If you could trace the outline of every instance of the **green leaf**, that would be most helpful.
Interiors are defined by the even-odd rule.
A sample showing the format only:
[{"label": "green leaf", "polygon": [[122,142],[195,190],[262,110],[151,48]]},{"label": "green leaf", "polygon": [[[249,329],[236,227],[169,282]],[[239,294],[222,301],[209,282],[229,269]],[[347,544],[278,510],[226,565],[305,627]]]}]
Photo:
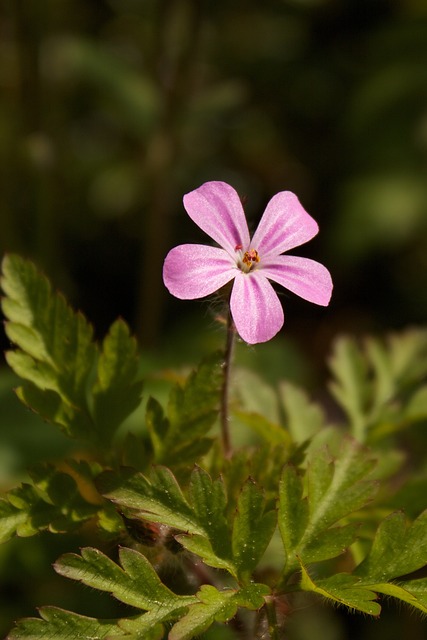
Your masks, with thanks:
[{"label": "green leaf", "polygon": [[237,411],[233,411],[233,419],[236,419],[244,425],[250,428],[264,440],[276,446],[289,447],[291,441],[288,432],[280,425],[269,420],[260,414],[253,412]]},{"label": "green leaf", "polygon": [[81,550],[81,555],[73,554],[64,554],[55,564],[55,570],[60,574],[94,588],[111,593],[115,598],[138,609],[162,611],[163,618],[197,600],[194,596],[177,596],[164,585],[147,559],[137,551],[126,548],[119,549],[119,556],[122,568],[98,550],[93,548],[85,548]]},{"label": "green leaf", "polygon": [[386,582],[417,570],[427,565],[427,509],[410,525],[408,525],[404,514],[400,512],[391,513],[378,527],[370,552],[363,562],[355,569],[354,574],[362,578],[365,583],[373,583]]},{"label": "green leaf", "polygon": [[243,487],[239,497],[236,514],[233,522],[232,541],[234,563],[237,567],[241,578],[245,581],[249,580],[253,571],[257,566],[269,543],[276,527],[277,520],[275,511],[265,512],[265,498],[252,480],[248,480]]},{"label": "green leaf", "polygon": [[328,578],[315,581],[311,578],[303,565],[301,565],[302,578],[301,576],[300,586],[302,590],[316,593],[326,599],[353,609],[375,616],[379,615],[381,608],[379,604],[375,602],[376,594],[361,584],[357,577],[347,574],[342,573],[336,574]]},{"label": "green leaf", "polygon": [[139,406],[141,399],[142,383],[136,380],[138,372],[137,344],[135,339],[131,337],[127,326],[123,320],[117,320],[111,327],[103,343],[97,366],[97,379],[93,389],[93,416],[100,438],[108,442],[125,419]]},{"label": "green leaf", "polygon": [[427,353],[427,331],[420,329],[391,335],[385,340],[370,338],[365,339],[361,346],[355,339],[341,338],[337,341],[330,363],[334,378],[331,384],[331,391],[349,417],[354,436],[361,441],[376,441],[400,429],[406,428],[411,423],[427,417],[425,395],[419,388],[427,373],[426,357]]},{"label": "green leaf", "polygon": [[84,522],[96,516],[100,508],[99,504],[88,502],[82,495],[75,481],[69,474],[57,471],[51,465],[40,465],[32,470],[33,485],[26,483],[8,492],[0,503],[0,540],[5,541],[15,534],[21,537],[28,537],[47,529],[54,533],[73,531]]},{"label": "green leaf", "polygon": [[90,439],[94,428],[87,404],[86,390],[89,376],[94,363],[96,350],[92,340],[93,330],[80,313],[74,314],[61,295],[53,293],[47,279],[36,271],[32,264],[14,255],[8,255],[2,261],[3,276],[1,282],[5,296],[2,302],[2,308],[7,320],[5,327],[9,339],[16,345],[17,349],[6,354],[7,361],[17,375],[27,381],[17,392],[22,401],[41,414],[43,418],[58,425],[69,436]]},{"label": "green leaf", "polygon": [[168,405],[168,417],[170,426],[165,440],[164,449],[165,453],[170,445],[176,448],[189,439],[193,440],[206,434],[210,429],[217,418],[223,381],[223,371],[222,364],[224,356],[220,353],[216,353],[203,361],[196,370],[192,372],[183,385],[176,385],[171,392]]},{"label": "green leaf", "polygon": [[331,392],[348,415],[354,436],[361,441],[365,440],[366,422],[365,414],[369,396],[369,385],[367,379],[367,366],[359,348],[355,341],[346,337],[341,337],[335,343],[333,353],[329,361],[329,365],[334,375],[334,379],[330,385]]},{"label": "green leaf", "polygon": [[299,557],[304,564],[329,559],[342,553],[354,540],[358,527],[352,523],[342,527],[335,526],[340,520],[361,508],[374,497],[377,483],[368,478],[375,464],[357,443],[351,440],[344,440],[341,451],[336,460],[331,459],[326,448],[313,452],[309,460],[305,481],[307,496],[303,498],[304,490],[303,480],[292,466],[286,466],[280,483],[279,504],[279,526],[287,558],[286,572],[291,573],[297,569]]},{"label": "green leaf", "polygon": [[220,353],[216,353],[212,356],[204,360],[197,369],[190,374],[183,384],[177,384],[171,389],[166,415],[160,404],[152,398],[147,402],[146,421],[155,454],[156,462],[176,468],[186,468],[207,453],[212,444],[212,440],[205,437],[217,419],[223,379],[222,361],[223,357]]},{"label": "green leaf", "polygon": [[0,544],[8,540],[22,528],[28,517],[27,512],[15,507],[6,499],[2,498],[0,501]]},{"label": "green leaf", "polygon": [[121,475],[111,472],[107,472],[98,479],[98,485],[103,495],[118,505],[133,510],[136,514],[140,513],[147,520],[162,523],[185,532],[205,535],[204,529],[199,523],[196,515],[185,498],[174,476],[167,468],[158,466],[153,469],[150,478],[146,478],[143,474],[130,471],[123,471]]},{"label": "green leaf", "polygon": [[285,413],[287,427],[293,439],[296,443],[302,443],[309,439],[316,433],[325,427],[326,421],[324,413],[320,405],[309,401],[306,392],[289,382],[282,382],[279,386],[279,397]]},{"label": "green leaf", "polygon": [[114,620],[103,620],[91,618],[73,613],[54,607],[43,607],[38,610],[42,619],[30,618],[23,619],[17,622],[16,627],[8,634],[8,640],[66,640],[70,638],[79,638],[83,640],[95,640],[117,636],[123,636],[127,634],[119,628]]},{"label": "green leaf", "polygon": [[179,535],[175,536],[177,541],[186,549],[192,553],[199,556],[203,560],[205,564],[218,569],[222,569],[229,572],[233,577],[237,579],[237,570],[232,560],[228,558],[228,551],[222,553],[214,550],[214,540],[208,536],[208,534],[203,535],[197,534],[192,534],[190,535]]},{"label": "green leaf", "polygon": [[228,524],[225,517],[227,498],[223,481],[219,478],[213,481],[209,474],[199,467],[196,467],[192,473],[188,495],[195,513],[200,524],[207,533],[212,546],[213,551],[218,557],[226,559],[227,563],[231,561],[232,557]]},{"label": "green leaf", "polygon": [[264,585],[252,584],[238,591],[233,590],[219,591],[211,585],[203,585],[197,595],[199,602],[190,606],[187,614],[173,626],[169,634],[169,640],[188,640],[204,632],[216,621],[224,623],[234,617],[239,606],[254,610],[260,608],[264,603],[263,596],[268,595],[270,589]]},{"label": "green leaf", "polygon": [[402,584],[388,583],[381,583],[369,585],[369,588],[379,593],[394,597],[420,610],[422,613],[427,614],[427,579],[420,580],[406,581]]}]

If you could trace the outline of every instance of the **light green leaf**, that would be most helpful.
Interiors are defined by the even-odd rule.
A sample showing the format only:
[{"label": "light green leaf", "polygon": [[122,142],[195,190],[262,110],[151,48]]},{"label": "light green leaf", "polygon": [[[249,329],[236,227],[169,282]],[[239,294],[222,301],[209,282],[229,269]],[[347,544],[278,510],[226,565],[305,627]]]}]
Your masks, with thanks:
[{"label": "light green leaf", "polygon": [[5,499],[1,498],[0,501],[0,544],[8,540],[15,535],[17,531],[21,529],[28,517],[27,511],[18,509]]},{"label": "light green leaf", "polygon": [[291,443],[289,433],[280,425],[278,423],[272,422],[260,414],[253,412],[237,411],[233,411],[233,419],[237,420],[254,431],[256,433],[265,441],[275,446],[288,447]]},{"label": "light green leaf", "polygon": [[400,584],[390,583],[381,583],[368,585],[368,588],[376,592],[391,596],[396,598],[420,610],[422,613],[427,614],[427,579],[422,580],[406,581]]},{"label": "light green leaf", "polygon": [[340,554],[353,542],[357,531],[357,526],[352,524],[341,527],[335,526],[340,520],[361,508],[374,497],[377,484],[369,478],[374,463],[367,454],[354,440],[344,440],[341,450],[335,461],[330,457],[326,448],[313,452],[310,456],[305,481],[306,498],[304,496],[304,486],[303,479],[292,466],[285,466],[280,484],[279,505],[279,526],[287,558],[286,574],[291,574],[298,566],[298,557],[305,564],[328,559]]},{"label": "light green leaf", "polygon": [[234,563],[238,568],[241,579],[245,581],[250,580],[251,574],[258,564],[270,541],[276,527],[277,516],[275,511],[265,512],[265,498],[252,480],[248,480],[243,487],[238,500],[237,509],[233,524],[232,541]]},{"label": "light green leaf", "polygon": [[166,467],[155,467],[149,479],[140,473],[130,472],[124,472],[120,475],[110,472],[103,474],[98,480],[98,485],[105,496],[121,507],[125,507],[143,515],[145,519],[155,522],[160,522],[184,532],[206,535],[204,528],[199,523],[196,515],[185,498],[172,473]]},{"label": "light green leaf", "polygon": [[93,389],[93,417],[101,439],[108,442],[122,422],[139,406],[141,399],[142,383],[137,380],[138,368],[137,345],[136,340],[130,336],[128,326],[121,320],[117,320],[111,327],[103,343],[97,366],[97,379]]},{"label": "light green leaf", "polygon": [[325,427],[326,421],[324,413],[320,405],[310,401],[305,391],[301,389],[289,382],[281,382],[279,385],[279,397],[286,416],[286,425],[292,437],[293,441],[300,444],[311,438],[313,435]]},{"label": "light green leaf", "polygon": [[425,395],[418,387],[424,382],[427,371],[426,361],[427,349],[427,332],[423,329],[408,331],[388,336],[386,340],[367,338],[361,344],[352,338],[340,338],[336,343],[330,363],[334,378],[331,384],[331,391],[350,419],[353,434],[360,441],[376,441],[385,437],[394,432],[407,427],[410,423],[427,417]]},{"label": "light green leaf", "polygon": [[300,586],[302,590],[313,592],[327,599],[353,609],[375,616],[379,615],[381,608],[379,604],[375,602],[376,594],[364,586],[356,577],[349,574],[339,573],[328,578],[315,581],[311,578],[303,565],[301,565],[302,578],[301,576]]},{"label": "light green leaf", "polygon": [[64,554],[55,564],[55,570],[60,574],[102,591],[109,592],[116,598],[126,604],[149,611],[162,609],[162,619],[167,615],[196,601],[195,596],[177,596],[164,585],[147,559],[137,551],[126,548],[120,548],[119,555],[122,568],[98,550],[93,548],[85,548],[81,550],[81,555],[73,554]]},{"label": "light green leaf", "polygon": [[18,376],[27,381],[18,391],[20,399],[41,414],[43,418],[58,425],[69,436],[90,439],[93,434],[93,426],[88,407],[86,393],[89,375],[94,363],[96,351],[92,338],[93,330],[82,315],[73,313],[61,295],[53,293],[47,279],[38,273],[32,264],[14,255],[7,255],[2,262],[3,275],[1,283],[5,296],[2,301],[2,308],[7,320],[5,327],[8,337],[17,347],[16,351],[9,351],[6,356],[9,364]]},{"label": "light green leaf", "polygon": [[8,492],[0,503],[0,540],[5,541],[13,535],[28,537],[47,529],[54,533],[73,531],[84,522],[96,516],[101,506],[89,502],[82,496],[75,481],[69,474],[57,471],[50,465],[40,465],[32,470],[33,485],[26,483]]},{"label": "light green leaf", "polygon": [[366,582],[372,583],[385,582],[417,570],[427,565],[427,509],[409,526],[403,512],[396,512],[387,517],[378,527],[370,552],[363,562],[355,569],[354,573]]},{"label": "light green leaf", "polygon": [[341,337],[335,343],[333,353],[329,360],[329,365],[334,375],[334,379],[330,385],[331,392],[347,414],[350,420],[353,435],[363,443],[367,426],[365,415],[369,398],[369,386],[367,378],[367,366],[360,349],[354,340],[346,337]]},{"label": "light green leaf", "polygon": [[191,534],[193,535],[179,535],[175,536],[177,541],[186,549],[192,553],[199,556],[206,564],[212,567],[228,571],[233,577],[237,579],[237,570],[232,560],[228,559],[228,553],[225,554],[215,551],[213,547],[213,539],[211,540],[206,533],[205,535]]},{"label": "light green leaf", "polygon": [[30,618],[26,618],[18,621],[15,627],[8,635],[8,640],[68,640],[71,638],[78,638],[82,640],[98,640],[115,636],[124,636],[127,634],[120,629],[114,620],[103,620],[91,618],[73,613],[54,607],[43,607],[38,610],[42,619]]},{"label": "light green leaf", "polygon": [[169,640],[189,640],[207,630],[215,621],[224,623],[234,617],[239,606],[253,610],[261,607],[264,602],[263,596],[268,595],[269,588],[261,584],[252,584],[238,591],[233,590],[221,591],[210,585],[203,585],[197,595],[199,602],[189,607],[188,613],[175,624],[169,634]]}]

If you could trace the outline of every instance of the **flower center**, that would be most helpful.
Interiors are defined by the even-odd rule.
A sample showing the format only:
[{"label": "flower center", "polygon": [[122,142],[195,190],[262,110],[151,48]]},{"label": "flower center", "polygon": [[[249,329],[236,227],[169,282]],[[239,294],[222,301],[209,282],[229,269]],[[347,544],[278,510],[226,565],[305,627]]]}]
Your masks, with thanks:
[{"label": "flower center", "polygon": [[257,250],[252,248],[242,254],[242,247],[237,244],[236,249],[238,255],[237,264],[240,269],[245,273],[249,273],[256,265],[256,264],[260,262],[260,258]]}]

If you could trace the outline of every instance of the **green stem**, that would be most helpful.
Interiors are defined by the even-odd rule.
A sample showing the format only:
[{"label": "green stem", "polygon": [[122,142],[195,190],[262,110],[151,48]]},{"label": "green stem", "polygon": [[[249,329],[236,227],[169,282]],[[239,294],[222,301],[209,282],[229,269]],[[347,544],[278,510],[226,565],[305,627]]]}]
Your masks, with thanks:
[{"label": "green stem", "polygon": [[230,426],[229,405],[230,381],[230,373],[232,360],[234,351],[235,337],[235,327],[230,313],[228,312],[226,346],[224,356],[224,366],[223,364],[224,377],[222,389],[220,417],[222,441],[224,454],[227,459],[231,456]]},{"label": "green stem", "polygon": [[275,602],[273,598],[266,598],[266,604],[265,604],[268,627],[269,636],[270,640],[280,640],[276,610]]}]

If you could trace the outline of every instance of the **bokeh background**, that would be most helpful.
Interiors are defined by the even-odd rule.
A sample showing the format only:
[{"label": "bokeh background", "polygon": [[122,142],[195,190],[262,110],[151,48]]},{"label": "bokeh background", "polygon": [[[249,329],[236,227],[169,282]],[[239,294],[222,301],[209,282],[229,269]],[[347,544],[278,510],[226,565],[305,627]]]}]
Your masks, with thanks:
[{"label": "bokeh background", "polygon": [[[133,0],[0,0],[0,254],[12,250],[35,260],[70,301],[90,318],[100,338],[119,314],[127,320],[142,345],[146,370],[194,362],[223,339],[214,319],[214,304],[172,300],[161,283],[163,257],[175,243],[206,241],[202,233],[186,217],[181,196],[209,179],[226,180],[246,198],[247,217],[256,225],[269,198],[279,190],[293,190],[320,225],[320,236],[294,253],[321,260],[331,270],[336,288],[330,308],[318,308],[290,295],[284,295],[286,323],[279,339],[240,355],[270,378],[289,377],[313,387],[322,382],[324,358],[336,334],[379,332],[425,323],[427,316],[427,3],[423,0]],[[0,550],[0,568],[8,585],[0,611],[6,630],[13,616],[32,614],[36,605],[60,601],[63,582],[45,569],[68,543],[50,539],[46,542],[17,541]],[[13,483],[27,463],[60,452],[63,444],[49,428],[35,427],[35,419],[20,408],[10,392],[14,380],[4,368],[0,370],[0,481],[3,487]],[[327,640],[378,636],[379,624],[355,618],[350,622],[335,614],[321,636]],[[390,630],[384,615],[384,638],[422,638],[424,628],[416,617],[390,614]],[[67,590],[64,606],[77,606]]]}]

